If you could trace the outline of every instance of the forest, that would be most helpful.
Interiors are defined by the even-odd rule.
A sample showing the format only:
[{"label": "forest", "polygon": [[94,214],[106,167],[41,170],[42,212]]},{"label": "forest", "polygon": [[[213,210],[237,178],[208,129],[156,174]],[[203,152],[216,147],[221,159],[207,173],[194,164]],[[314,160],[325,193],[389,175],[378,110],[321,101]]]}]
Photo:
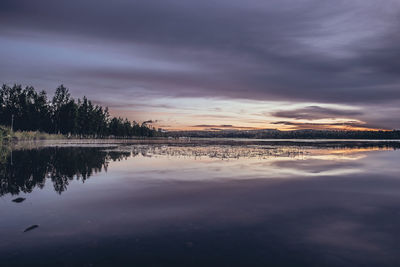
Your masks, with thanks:
[{"label": "forest", "polygon": [[30,86],[23,87],[17,84],[10,86],[3,84],[0,90],[0,125],[12,128],[15,131],[38,131],[48,133],[61,134],[70,136],[100,138],[112,136],[115,137],[132,137],[136,136],[147,137],[152,137],[161,135],[161,131],[150,126],[145,122],[141,124],[119,117],[111,117],[107,107],[103,107],[92,103],[87,97],[75,100],[65,86],[61,85],[57,88],[53,97],[50,100],[45,90],[37,92],[34,87]]}]

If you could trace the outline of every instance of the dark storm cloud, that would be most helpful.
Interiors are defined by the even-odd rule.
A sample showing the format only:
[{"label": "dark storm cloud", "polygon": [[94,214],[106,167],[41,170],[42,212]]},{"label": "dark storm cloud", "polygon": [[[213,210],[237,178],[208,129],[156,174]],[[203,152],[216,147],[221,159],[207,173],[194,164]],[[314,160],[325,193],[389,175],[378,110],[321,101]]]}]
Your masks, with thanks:
[{"label": "dark storm cloud", "polygon": [[144,121],[143,124],[148,124],[157,123],[157,120],[146,120],[148,121]]},{"label": "dark storm cloud", "polygon": [[323,119],[334,118],[352,117],[358,115],[362,115],[363,113],[359,111],[347,110],[334,109],[330,108],[325,108],[317,106],[309,106],[304,108],[294,110],[280,111],[274,112],[270,114],[274,116],[278,117],[298,119],[313,120]]},{"label": "dark storm cloud", "polygon": [[[333,2],[309,1],[200,1],[112,1],[52,1],[6,0],[1,3],[0,19],[2,32],[46,32],[56,35],[75,36],[127,44],[142,44],[148,46],[160,57],[195,63],[209,70],[209,76],[196,72],[182,75],[181,71],[157,73],[117,69],[105,66],[77,69],[84,75],[98,79],[127,80],[143,84],[150,90],[165,90],[164,94],[210,95],[264,99],[294,99],[333,102],[362,102],[392,100],[400,98],[399,81],[400,38],[394,37],[399,28],[398,16],[390,16],[388,9],[400,10],[393,0],[385,2],[383,7],[377,5],[375,1],[337,1]],[[363,37],[363,32],[369,28],[377,33]],[[348,43],[348,39],[359,36],[355,43]],[[324,45],[328,47],[326,51],[318,51]],[[358,30],[347,36],[352,29]]]},{"label": "dark storm cloud", "polygon": [[146,108],[169,109],[173,109],[175,108],[171,105],[160,104],[158,105],[143,103],[133,103],[129,101],[126,102],[112,103],[109,101],[94,101],[95,104],[102,106],[106,106],[110,108],[121,109],[127,109],[132,108],[133,105],[136,108]]},{"label": "dark storm cloud", "polygon": [[[84,85],[82,90],[95,90],[98,95],[106,94],[111,90],[118,95],[129,95],[138,88],[156,96],[243,98],[261,100],[282,100],[330,103],[350,103],[364,107],[372,103],[397,106],[400,98],[400,36],[398,38],[400,6],[397,1],[389,0],[381,3],[371,0],[360,1],[352,0],[325,1],[309,0],[235,1],[192,1],[126,1],[84,0],[80,1],[26,0],[3,0],[0,4],[0,35],[7,40],[26,40],[24,52],[30,56],[35,50],[31,43],[49,45],[34,63],[25,64],[29,57],[16,62],[11,43],[2,45],[4,61],[0,65],[0,82],[14,82],[17,77],[32,77],[39,84],[60,79],[70,87]],[[64,51],[51,53],[51,49],[68,49],[73,46],[78,52],[71,54],[77,62],[70,61],[54,62],[44,59],[61,57]],[[123,60],[113,62],[117,54]],[[99,57],[95,59],[86,56],[91,54]],[[94,44],[99,50],[90,48]]]}]

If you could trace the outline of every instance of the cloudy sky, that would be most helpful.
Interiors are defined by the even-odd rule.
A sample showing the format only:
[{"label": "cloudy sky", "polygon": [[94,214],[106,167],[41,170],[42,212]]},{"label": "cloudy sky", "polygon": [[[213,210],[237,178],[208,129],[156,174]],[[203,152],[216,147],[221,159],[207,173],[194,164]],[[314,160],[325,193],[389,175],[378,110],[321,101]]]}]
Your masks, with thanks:
[{"label": "cloudy sky", "polygon": [[61,82],[77,97],[87,96],[96,103],[109,106],[112,114],[124,116],[137,121],[156,120],[156,126],[168,129],[248,129],[259,128],[302,129],[306,128],[387,129],[400,128],[400,0],[334,0],[330,1],[312,0],[201,0],[145,0],[141,1],[127,0],[71,0],[67,1],[47,0],[1,0],[0,5],[0,82],[8,84],[18,83],[34,86],[52,93]]}]

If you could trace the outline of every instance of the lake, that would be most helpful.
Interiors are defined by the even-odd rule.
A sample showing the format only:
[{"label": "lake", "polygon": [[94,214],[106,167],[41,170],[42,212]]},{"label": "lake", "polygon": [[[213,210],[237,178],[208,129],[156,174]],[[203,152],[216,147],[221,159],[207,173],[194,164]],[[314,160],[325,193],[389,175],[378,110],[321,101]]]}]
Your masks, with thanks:
[{"label": "lake", "polygon": [[0,266],[46,265],[51,266],[326,266],[400,266],[400,142],[369,141],[233,140],[216,140],[96,141],[65,141],[17,144],[12,147],[2,147],[0,156]]}]

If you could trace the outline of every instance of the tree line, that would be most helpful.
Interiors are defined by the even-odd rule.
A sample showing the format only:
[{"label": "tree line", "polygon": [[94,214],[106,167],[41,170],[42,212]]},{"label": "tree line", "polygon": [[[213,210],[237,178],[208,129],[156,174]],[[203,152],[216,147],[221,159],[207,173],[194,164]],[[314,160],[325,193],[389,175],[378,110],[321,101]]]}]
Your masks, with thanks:
[{"label": "tree line", "polygon": [[11,127],[15,130],[26,131],[39,131],[49,133],[56,133],[86,137],[98,137],[96,138],[111,136],[121,137],[144,136],[151,137],[161,135],[161,129],[157,130],[149,125],[145,122],[141,124],[118,117],[110,117],[108,109],[109,108],[94,104],[85,97],[75,100],[71,95],[68,89],[63,85],[58,86],[52,99],[48,99],[47,93],[44,90],[37,92],[34,87],[30,86],[23,87],[17,84],[10,86],[3,84],[0,90],[0,125]]},{"label": "tree line", "polygon": [[167,135],[173,137],[215,138],[239,138],[262,139],[393,139],[400,139],[400,130],[383,131],[379,131],[337,130],[302,130],[282,131],[274,129],[265,129],[263,130],[233,130],[199,131],[176,131],[168,132]]}]

